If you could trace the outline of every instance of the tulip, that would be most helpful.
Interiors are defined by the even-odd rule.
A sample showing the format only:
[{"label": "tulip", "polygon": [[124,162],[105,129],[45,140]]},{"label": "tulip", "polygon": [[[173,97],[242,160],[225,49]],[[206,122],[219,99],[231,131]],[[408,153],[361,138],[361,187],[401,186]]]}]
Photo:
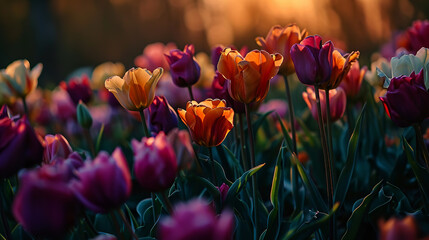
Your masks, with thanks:
[{"label": "tulip", "polygon": [[222,184],[220,187],[216,187],[220,193],[220,195],[223,203],[224,202],[225,202],[227,195],[228,192],[230,187],[227,184],[223,183]]},{"label": "tulip", "polygon": [[186,110],[178,109],[179,115],[182,121],[186,124],[190,131],[192,138],[197,144],[208,147],[217,146],[221,144],[226,137],[226,136],[233,127],[233,119],[234,113],[233,109],[226,107],[226,103],[225,100],[213,99],[215,100],[209,99],[199,103],[195,101],[190,101],[187,103]]},{"label": "tulip", "polygon": [[60,239],[66,235],[68,231],[73,225],[80,207],[72,191],[68,185],[70,178],[68,167],[65,165],[54,165],[56,166],[45,165],[45,166],[24,173],[20,178],[20,187],[15,197],[12,208],[16,220],[22,225],[24,229],[38,238],[46,238]]},{"label": "tulip", "polygon": [[256,43],[266,51],[272,54],[276,53],[280,53],[284,59],[283,63],[280,68],[280,72],[281,72],[287,76],[295,72],[295,68],[292,60],[290,52],[291,48],[294,44],[299,43],[309,34],[305,29],[301,31],[299,27],[295,24],[291,24],[286,27],[282,27],[278,25],[272,27],[268,33],[265,39],[261,37],[256,37]]},{"label": "tulip", "polygon": [[161,130],[167,134],[174,128],[177,128],[178,124],[178,118],[176,113],[172,107],[168,103],[167,99],[163,96],[160,97],[156,95],[152,103],[148,108],[149,112],[149,127],[152,132],[159,133]]},{"label": "tulip", "polygon": [[[215,71],[218,71],[217,67],[222,51],[226,48],[222,45],[218,45],[214,47],[213,47],[211,51],[211,59],[213,66],[214,64]],[[242,56],[244,56],[249,52],[247,46],[243,46],[239,51]],[[235,46],[231,45],[228,47],[231,48],[233,50],[238,50]]]},{"label": "tulip", "polygon": [[131,177],[125,156],[123,154],[120,148],[116,148],[110,157],[107,152],[100,152],[94,160],[85,162],[84,166],[77,171],[77,179],[72,180],[70,186],[78,200],[87,208],[97,213],[105,213],[113,209],[117,208],[127,200],[131,192]]},{"label": "tulip", "polygon": [[8,104],[12,102],[14,102],[15,98],[14,98],[12,93],[9,89],[5,81],[1,80],[3,79],[0,73],[0,105]]},{"label": "tulip", "polygon": [[422,70],[419,74],[411,73],[411,76],[405,76],[395,77],[391,79],[391,82],[388,88],[385,96],[380,98],[388,115],[397,126],[402,127],[407,127],[416,123],[420,123],[425,119],[429,117],[429,109],[427,105],[429,101],[429,93],[426,89],[423,80],[424,71]]},{"label": "tulip", "polygon": [[23,98],[35,89],[36,89],[38,82],[38,78],[40,75],[43,67],[41,63],[37,64],[34,68],[30,70],[30,63],[26,60],[17,60],[12,63],[5,69],[1,70],[0,74],[3,80],[7,85],[10,90],[16,97]]},{"label": "tulip", "polygon": [[18,170],[38,164],[42,161],[44,148],[42,144],[26,117],[22,118],[16,122],[6,117],[0,119],[0,131],[1,135],[0,142],[0,179],[12,176],[18,172]]},{"label": "tulip", "polygon": [[198,81],[200,77],[200,66],[196,61],[194,57],[195,50],[193,45],[186,45],[183,51],[176,49],[170,51],[170,55],[165,55],[166,58],[170,66],[170,71],[173,81],[177,86],[182,87],[190,87]]},{"label": "tulip", "polygon": [[173,148],[176,156],[177,158],[178,170],[188,169],[192,166],[191,165],[195,158],[195,155],[191,140],[189,133],[185,130],[179,130],[178,128],[174,128],[176,129],[171,130],[169,134],[167,135],[167,139],[170,144]]},{"label": "tulip", "polygon": [[106,79],[113,76],[122,76],[125,72],[125,68],[123,64],[119,63],[106,62],[101,64],[94,68],[91,78],[91,82],[90,84],[92,89],[102,89],[103,86]]},{"label": "tulip", "polygon": [[[342,117],[345,111],[346,105],[346,95],[344,90],[340,87],[338,88],[329,90],[330,114],[330,118],[332,122],[334,122]],[[318,117],[316,98],[314,88],[308,87],[302,95],[304,100],[309,108],[313,116],[317,121]],[[321,107],[322,119],[325,123],[327,120],[326,113],[326,109],[325,90],[319,90],[320,98],[320,103]]]},{"label": "tulip", "polygon": [[176,206],[172,216],[161,219],[159,231],[159,240],[175,240],[198,239],[213,240],[218,239],[227,240],[232,238],[234,227],[234,216],[230,211],[225,211],[217,218],[213,209],[204,201],[200,199],[196,199],[186,203],[181,203]]},{"label": "tulip", "polygon": [[111,77],[105,81],[105,86],[108,90],[114,94],[116,98],[123,107],[131,111],[141,111],[149,106],[152,102],[155,96],[155,88],[159,80],[163,73],[163,68],[158,68],[153,71],[153,73],[146,69],[136,68],[132,68],[125,73],[124,78],[120,78],[119,76],[115,76]]},{"label": "tulip", "polygon": [[160,192],[170,187],[174,182],[177,172],[177,165],[176,156],[173,148],[167,140],[166,135],[161,131],[157,136],[148,138],[144,137],[141,142],[134,139],[131,141],[134,154],[134,170],[136,178],[142,187],[147,190],[153,192]]},{"label": "tulip", "polygon": [[72,149],[67,140],[64,136],[60,134],[56,134],[55,136],[53,135],[46,135],[44,139],[45,147],[44,152],[43,163],[48,164],[54,161],[58,158],[66,159],[72,152]]},{"label": "tulip", "polygon": [[415,53],[420,49],[423,47],[429,48],[429,38],[428,40],[429,32],[429,20],[423,20],[425,21],[417,20],[416,19],[411,27],[407,29],[406,36],[408,41],[408,45],[406,47],[411,53]]},{"label": "tulip", "polygon": [[141,67],[142,68],[146,68],[151,71],[155,70],[157,67],[161,67],[167,71],[169,70],[169,65],[164,55],[177,48],[175,43],[170,42],[165,45],[163,43],[157,42],[158,43],[153,43],[148,45],[144,48],[143,53],[135,58],[134,62],[135,66]]},{"label": "tulip", "polygon": [[85,74],[80,77],[81,78],[77,77],[70,79],[68,83],[64,82],[64,81],[60,83],[60,87],[68,92],[69,95],[75,105],[79,105],[78,104],[81,99],[84,103],[88,103],[91,100],[92,96],[92,90],[91,90],[88,76]]},{"label": "tulip", "polygon": [[212,83],[211,90],[209,93],[209,97],[214,98],[223,99],[226,101],[227,105],[228,106],[233,108],[235,113],[244,113],[245,111],[245,107],[243,103],[236,101],[229,95],[228,88],[228,81],[223,77],[224,76],[217,71],[216,70],[215,76]]},{"label": "tulip", "polygon": [[270,54],[265,51],[254,50],[250,52],[243,58],[238,51],[227,48],[222,51],[218,66],[218,70],[226,79],[231,80],[228,89],[231,97],[235,100],[247,104],[262,101],[267,95],[269,88],[269,80],[276,75],[283,60],[283,57],[279,54]]},{"label": "tulip", "polygon": [[366,66],[361,69],[359,66],[359,62],[357,60],[351,67],[349,72],[347,74],[342,82],[341,81],[340,87],[343,88],[346,93],[347,98],[355,98],[358,94],[360,90],[362,83],[364,77],[367,70]]},{"label": "tulip", "polygon": [[351,52],[350,54],[346,54],[346,58],[345,56],[344,58],[338,50],[334,50],[332,54],[333,60],[332,70],[330,79],[326,82],[322,83],[320,88],[325,90],[334,89],[338,87],[342,81],[349,71],[354,62],[356,61],[360,54],[359,51],[355,52]]},{"label": "tulip", "polygon": [[402,219],[398,219],[393,217],[388,220],[389,221],[379,220],[378,224],[380,232],[379,239],[382,240],[417,240],[418,234],[417,228],[416,221],[413,216],[410,215]]},{"label": "tulip", "polygon": [[313,36],[310,36],[304,39],[300,44],[296,44],[292,46],[291,53],[291,57],[295,67],[295,70],[299,80],[304,84],[310,85],[319,84],[326,82],[330,79],[332,70],[333,62],[333,51],[334,47],[331,41],[329,41],[322,45],[322,38],[317,35]]},{"label": "tulip", "polygon": [[76,117],[76,107],[72,101],[69,95],[66,91],[61,88],[58,88],[52,92],[52,97],[51,110],[54,116],[55,116],[59,119],[64,122],[66,122],[69,120],[74,120]]}]

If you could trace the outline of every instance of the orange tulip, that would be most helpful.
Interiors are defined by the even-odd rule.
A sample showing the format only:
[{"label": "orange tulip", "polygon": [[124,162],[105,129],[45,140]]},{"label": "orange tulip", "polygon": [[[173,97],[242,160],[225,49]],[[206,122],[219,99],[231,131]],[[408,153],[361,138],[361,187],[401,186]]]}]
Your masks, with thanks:
[{"label": "orange tulip", "polygon": [[195,101],[187,101],[186,110],[178,109],[179,116],[188,127],[192,138],[197,144],[208,147],[217,146],[221,144],[229,132],[233,127],[233,120],[234,112],[232,108],[226,106],[225,100],[213,99],[207,99],[199,103]]},{"label": "orange tulip", "polygon": [[280,65],[282,64],[283,58],[280,54],[270,54],[265,51],[254,50],[250,52],[243,58],[238,51],[227,48],[222,51],[218,64],[218,70],[226,79],[230,80],[228,90],[232,98],[237,101],[247,104],[249,103],[262,101],[267,95],[269,88],[269,80],[275,76],[278,73]]},{"label": "orange tulip", "polygon": [[152,102],[155,96],[155,88],[163,72],[163,68],[159,67],[153,71],[153,73],[146,69],[136,68],[132,68],[126,72],[124,78],[120,78],[119,76],[115,76],[108,78],[105,82],[105,87],[111,92],[112,92],[120,104],[125,108],[131,111],[140,111],[148,107]]},{"label": "orange tulip", "polygon": [[321,89],[334,89],[338,87],[342,81],[349,71],[353,63],[359,58],[360,52],[358,51],[354,51],[349,54],[346,54],[344,58],[338,50],[334,50],[332,55],[333,61],[332,70],[330,79],[326,82],[321,84]]},{"label": "orange tulip", "polygon": [[284,74],[289,75],[295,72],[294,65],[290,55],[290,51],[292,47],[295,43],[299,43],[309,34],[305,29],[301,31],[299,27],[295,24],[291,24],[286,27],[284,27],[277,25],[272,27],[268,33],[265,39],[261,37],[256,37],[256,43],[260,46],[266,51],[272,54],[276,53],[280,53],[284,58],[283,63],[280,68],[280,72]]}]

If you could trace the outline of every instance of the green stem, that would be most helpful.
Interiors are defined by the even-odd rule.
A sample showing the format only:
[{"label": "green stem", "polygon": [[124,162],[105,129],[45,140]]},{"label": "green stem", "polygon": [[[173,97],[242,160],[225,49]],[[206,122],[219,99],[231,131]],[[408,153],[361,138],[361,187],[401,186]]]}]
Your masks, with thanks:
[{"label": "green stem", "polygon": [[125,239],[120,229],[119,224],[115,215],[113,211],[112,210],[109,214],[111,219],[112,219],[113,224],[115,229],[115,231],[117,234],[119,239],[121,240],[125,240]]},{"label": "green stem", "polygon": [[150,133],[147,126],[146,119],[144,113],[144,109],[142,109],[139,111],[142,123],[142,124],[144,131],[146,137],[151,137]]},{"label": "green stem", "polygon": [[[315,89],[316,101],[317,105],[318,117],[318,122],[321,139],[324,161],[325,173],[325,177],[327,188],[327,196],[329,209],[331,209],[333,204],[332,205],[333,199],[333,193],[332,180],[330,164],[329,156],[324,127],[322,116],[321,106],[320,101],[319,86],[316,84],[314,85]],[[334,239],[333,236],[332,225],[330,228],[330,239]]]},{"label": "green stem", "polygon": [[283,74],[286,90],[286,92],[288,104],[290,121],[292,133],[293,149],[293,150],[298,157],[297,146],[296,135],[295,122],[294,111],[290,89],[288,79],[286,73],[284,76]]},{"label": "green stem", "polygon": [[165,206],[164,206],[169,214],[171,215],[173,212],[173,208],[171,203],[166,193],[164,192],[166,191],[161,191],[160,194],[163,200],[164,200]]},{"label": "green stem", "polygon": [[29,117],[28,107],[26,101],[25,97],[22,97],[22,99],[24,110],[26,116]]},{"label": "green stem", "polygon": [[91,231],[92,232],[91,236],[92,237],[90,238],[95,237],[99,234],[98,233],[94,226],[92,222],[89,218],[86,212],[84,210],[83,212],[84,217],[86,224],[87,222],[87,225]]},{"label": "green stem", "polygon": [[83,134],[86,140],[91,152],[92,156],[95,157],[96,155],[94,144],[92,140],[92,139],[89,129],[83,128]]},{"label": "green stem", "polygon": [[[414,124],[413,127],[414,127],[417,140],[417,144],[415,145],[420,145],[420,148],[423,154],[423,156],[426,166],[426,168],[429,172],[429,155],[428,150],[424,142],[424,140],[422,134],[422,129],[420,124]],[[418,160],[417,158],[416,160]]]},{"label": "green stem", "polygon": [[[251,166],[249,167],[254,168],[255,166],[255,161],[254,140],[252,127],[252,124],[250,116],[249,104],[245,104],[245,110],[248,129],[249,146],[250,150],[250,160]],[[252,194],[253,202],[254,218],[255,230],[254,235],[254,239],[257,239],[258,237],[258,207],[256,196],[257,187],[256,176],[255,174],[253,177],[252,175]]]},{"label": "green stem", "polygon": [[194,149],[196,148],[192,147],[193,149],[196,161],[197,169],[198,172],[202,173],[201,161],[198,155],[198,152]]},{"label": "green stem", "polygon": [[126,227],[132,236],[135,240],[138,240],[138,238],[134,231],[133,230],[130,224],[126,218],[122,210],[122,209],[118,208],[120,209],[117,209],[117,212],[120,216]]},{"label": "green stem", "polygon": [[217,178],[215,172],[215,164],[212,151],[212,147],[208,147],[209,152],[209,156],[211,165],[211,168],[212,180],[215,185],[217,185]]},{"label": "green stem", "polygon": [[187,87],[189,92],[190,98],[191,100],[195,100],[192,89],[192,86],[190,85],[188,86]]},{"label": "green stem", "polygon": [[6,196],[5,195],[3,190],[3,186],[4,182],[2,178],[0,188],[0,192],[3,197],[1,198],[0,199],[0,210],[1,220],[3,224],[5,231],[5,235],[7,240],[12,239],[12,237],[10,229],[3,205],[3,202],[6,202],[6,199],[2,199]]},{"label": "green stem", "polygon": [[244,170],[245,171],[249,170],[247,157],[246,154],[247,150],[246,148],[245,135],[244,128],[242,112],[238,114],[239,118],[240,137],[241,153],[241,157],[242,163]]}]

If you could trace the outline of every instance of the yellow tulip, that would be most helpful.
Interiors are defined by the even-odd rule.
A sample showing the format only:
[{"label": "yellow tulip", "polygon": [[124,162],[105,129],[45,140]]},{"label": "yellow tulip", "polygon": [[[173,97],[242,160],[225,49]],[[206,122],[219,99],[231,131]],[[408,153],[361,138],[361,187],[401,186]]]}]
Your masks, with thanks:
[{"label": "yellow tulip", "polygon": [[24,98],[26,96],[36,88],[38,83],[38,77],[40,76],[43,66],[41,63],[37,64],[30,72],[30,63],[26,60],[17,60],[12,63],[5,69],[1,70],[0,75],[0,81],[4,82],[8,87],[11,93],[15,96],[20,98]]}]

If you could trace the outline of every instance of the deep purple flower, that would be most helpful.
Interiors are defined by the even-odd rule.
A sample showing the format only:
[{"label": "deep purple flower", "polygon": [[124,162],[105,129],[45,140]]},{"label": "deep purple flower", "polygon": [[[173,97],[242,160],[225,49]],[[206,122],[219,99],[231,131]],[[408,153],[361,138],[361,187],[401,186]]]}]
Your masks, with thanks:
[{"label": "deep purple flower", "polygon": [[22,118],[16,122],[7,117],[0,118],[0,179],[11,176],[18,172],[22,168],[29,167],[42,161],[43,153],[44,149],[42,144],[26,117]]},{"label": "deep purple flower", "polygon": [[304,84],[311,85],[323,83],[329,80],[331,75],[333,60],[332,54],[334,49],[334,47],[331,41],[329,41],[322,45],[322,38],[317,35],[313,36],[306,37],[300,44],[293,44],[291,51],[291,57],[293,61],[295,67],[296,73],[300,81]]},{"label": "deep purple flower", "polygon": [[417,53],[418,50],[423,47],[429,48],[429,20],[423,20],[425,21],[418,20],[413,22],[413,25],[409,28],[408,28],[406,33],[407,39],[407,44],[406,48],[413,54]]},{"label": "deep purple flower", "polygon": [[92,96],[92,91],[89,83],[89,79],[87,75],[85,74],[80,77],[81,78],[77,77],[70,79],[68,83],[64,82],[60,82],[60,87],[67,91],[73,102],[76,106],[79,102],[79,100],[81,100],[85,103],[87,103],[91,100]]},{"label": "deep purple flower", "polygon": [[43,161],[45,164],[49,164],[51,162],[55,161],[56,158],[59,158],[66,159],[72,151],[72,149],[67,140],[63,135],[59,134],[53,135],[49,135],[49,134],[44,137],[45,147]]},{"label": "deep purple flower", "polygon": [[226,200],[227,194],[228,192],[230,187],[227,184],[223,183],[222,184],[220,187],[215,187],[219,190],[221,198],[223,202]]},{"label": "deep purple flower", "polygon": [[99,213],[105,213],[112,209],[117,208],[127,200],[131,192],[131,178],[126,159],[120,148],[116,148],[110,157],[107,152],[100,152],[93,161],[86,161],[83,167],[80,168],[77,172],[77,179],[73,180],[70,185],[75,195],[84,206],[93,211]]},{"label": "deep purple flower", "polygon": [[223,212],[218,218],[213,209],[204,201],[200,199],[196,199],[186,203],[181,203],[177,205],[171,217],[166,217],[161,220],[160,224],[159,239],[164,240],[184,240],[193,239],[216,240],[227,240],[232,238],[234,227],[234,216],[230,211]]},{"label": "deep purple flower", "polygon": [[390,84],[384,97],[380,97],[381,100],[387,113],[394,123],[400,127],[407,127],[413,124],[422,122],[425,119],[429,117],[429,109],[427,105],[429,102],[429,92],[426,90],[424,82],[424,75],[423,70],[417,75],[413,72],[410,76],[403,76],[392,78]]},{"label": "deep purple flower", "polygon": [[171,145],[168,141],[164,133],[160,132],[157,136],[148,138],[144,137],[141,142],[134,139],[131,142],[134,154],[134,172],[137,179],[141,186],[145,189],[152,192],[158,192],[169,188],[174,182],[177,172],[177,162],[175,153]]},{"label": "deep purple flower", "polygon": [[196,61],[194,57],[195,50],[193,45],[186,45],[183,51],[176,49],[170,51],[170,55],[165,55],[168,62],[170,66],[170,71],[173,81],[177,86],[182,87],[186,87],[190,86],[194,84],[199,80],[200,76],[200,66]]},{"label": "deep purple flower", "polygon": [[59,239],[64,236],[74,223],[80,206],[68,184],[70,177],[68,166],[64,165],[45,165],[45,166],[23,173],[20,179],[20,187],[15,197],[12,209],[16,219],[23,227],[28,232],[37,237],[46,237]]},{"label": "deep purple flower", "polygon": [[177,128],[178,124],[178,118],[176,113],[172,107],[168,103],[167,99],[163,96],[155,96],[154,100],[148,109],[149,113],[149,125],[151,132],[158,133],[162,131],[168,134],[168,132],[174,128]]}]

